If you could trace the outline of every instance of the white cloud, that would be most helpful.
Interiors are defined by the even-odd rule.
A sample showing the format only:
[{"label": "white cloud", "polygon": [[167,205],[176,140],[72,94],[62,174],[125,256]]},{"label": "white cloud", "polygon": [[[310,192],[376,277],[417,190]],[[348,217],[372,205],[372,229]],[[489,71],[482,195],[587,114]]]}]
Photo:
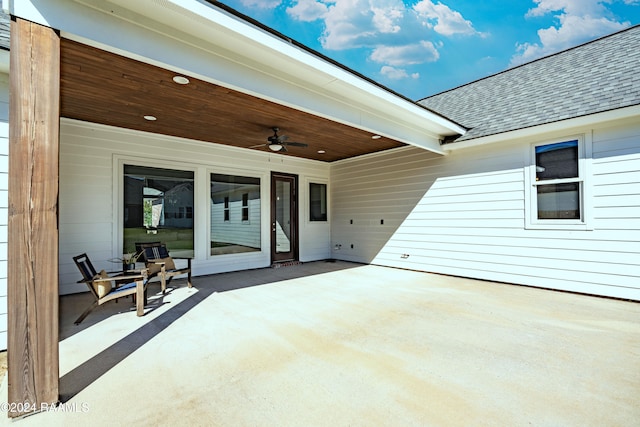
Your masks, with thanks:
[{"label": "white cloud", "polygon": [[[394,28],[394,18],[393,14],[384,15],[384,10],[393,10],[402,2],[394,0],[338,0],[333,4],[329,6],[327,14],[324,19],[325,30],[321,41],[324,48],[339,50],[372,46],[377,44],[384,35],[391,33],[390,29]],[[379,10],[374,12],[374,8]]]},{"label": "white cloud", "polygon": [[420,73],[413,73],[410,75],[403,69],[396,68],[391,66],[382,66],[380,72],[380,74],[389,79],[394,80],[399,80],[408,78],[417,79],[420,77]]},{"label": "white cloud", "polygon": [[305,22],[309,22],[324,18],[328,12],[328,7],[325,3],[313,0],[299,0],[295,5],[286,9],[288,14],[295,19]]},{"label": "white cloud", "polygon": [[384,72],[398,76],[405,72],[405,78],[412,77],[404,70],[400,70],[398,67],[436,61],[440,55],[438,51],[443,45],[439,39],[456,35],[478,35],[471,22],[467,20],[458,12],[441,3],[434,4],[431,0],[421,0],[414,6],[407,5],[401,0],[296,0],[286,12],[293,18],[305,22],[323,20],[324,30],[320,42],[325,50],[343,50],[361,48],[370,49],[370,58],[374,61],[391,67]]},{"label": "white cloud", "polygon": [[[538,30],[539,43],[523,43],[515,45],[518,53],[511,58],[511,66],[518,65],[568,48],[598,37],[621,30],[629,26],[629,22],[619,22],[614,19],[606,4],[616,0],[533,0],[538,5],[527,12],[527,17],[535,17],[544,16],[551,13],[557,13],[555,17],[558,21],[558,25]],[[639,0],[624,0],[629,5]]]},{"label": "white cloud", "polygon": [[477,34],[471,22],[464,19],[459,12],[452,10],[447,6],[441,3],[434,4],[431,0],[422,0],[412,8],[417,12],[419,17],[425,20],[424,24],[438,33],[447,36],[458,34],[469,35]]},{"label": "white cloud", "polygon": [[280,5],[281,0],[240,0],[243,6],[256,8],[263,9],[269,9],[274,8]]},{"label": "white cloud", "polygon": [[418,43],[401,46],[380,46],[374,49],[370,57],[373,61],[394,66],[400,66],[425,63],[426,62],[433,62],[439,60],[439,53],[433,43],[426,41],[422,41]]},{"label": "white cloud", "polygon": [[401,26],[404,16],[404,5],[401,3],[396,5],[391,4],[376,6],[371,4],[371,10],[373,13],[372,23],[377,30],[382,33],[396,33],[400,31],[402,27]]},{"label": "white cloud", "polygon": [[534,8],[529,10],[526,16],[543,16],[552,12],[562,11],[568,15],[599,16],[606,13],[606,7],[602,4],[602,0],[534,0],[532,1],[538,5]]}]

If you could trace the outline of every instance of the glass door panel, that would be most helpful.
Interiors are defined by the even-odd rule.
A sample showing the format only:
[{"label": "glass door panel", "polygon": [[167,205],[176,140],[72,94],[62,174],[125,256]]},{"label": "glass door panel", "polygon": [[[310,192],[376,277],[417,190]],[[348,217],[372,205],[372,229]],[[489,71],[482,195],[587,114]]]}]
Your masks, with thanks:
[{"label": "glass door panel", "polygon": [[272,262],[280,262],[284,261],[297,260],[298,252],[297,191],[297,176],[285,174],[273,173],[271,195],[272,200],[271,207],[271,242]]}]

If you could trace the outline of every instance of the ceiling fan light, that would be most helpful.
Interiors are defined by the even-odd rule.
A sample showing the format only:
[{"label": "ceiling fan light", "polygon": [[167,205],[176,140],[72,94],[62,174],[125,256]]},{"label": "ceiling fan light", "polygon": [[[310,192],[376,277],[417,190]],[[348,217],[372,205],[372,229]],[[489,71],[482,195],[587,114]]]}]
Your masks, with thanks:
[{"label": "ceiling fan light", "polygon": [[269,149],[275,152],[281,151],[283,149],[283,145],[281,144],[274,143],[268,145]]}]

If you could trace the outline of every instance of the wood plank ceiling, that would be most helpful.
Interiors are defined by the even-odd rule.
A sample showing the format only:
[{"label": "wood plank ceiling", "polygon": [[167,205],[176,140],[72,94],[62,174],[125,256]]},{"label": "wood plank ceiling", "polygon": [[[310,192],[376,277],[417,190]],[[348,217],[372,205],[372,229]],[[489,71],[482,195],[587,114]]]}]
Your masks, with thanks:
[{"label": "wood plank ceiling", "polygon": [[[280,135],[287,135],[290,141],[306,143],[308,147],[288,147],[288,152],[279,154],[330,162],[370,153],[401,147],[406,144],[387,138],[373,139],[371,133],[338,123],[243,93],[187,76],[189,84],[183,85],[173,82],[174,72],[62,38],[61,46],[61,116],[89,122],[246,148],[267,143],[267,137],[273,135],[272,127],[280,127]],[[148,114],[158,119],[150,122],[143,118]],[[251,149],[270,151],[265,145]]]}]

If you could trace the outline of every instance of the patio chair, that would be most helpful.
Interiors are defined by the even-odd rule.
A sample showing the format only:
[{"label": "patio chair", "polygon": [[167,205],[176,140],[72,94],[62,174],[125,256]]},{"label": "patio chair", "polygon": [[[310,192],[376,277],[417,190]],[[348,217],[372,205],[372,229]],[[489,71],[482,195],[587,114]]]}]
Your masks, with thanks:
[{"label": "patio chair", "polygon": [[133,296],[136,302],[136,310],[137,316],[143,316],[146,303],[147,271],[142,269],[139,275],[122,275],[110,276],[103,270],[97,273],[87,254],[85,253],[72,258],[80,271],[83,277],[78,283],[84,282],[95,299],[90,306],[76,319],[75,324],[80,324],[94,308],[107,302],[128,296]]},{"label": "patio chair", "polygon": [[[175,276],[187,274],[187,279],[188,287],[192,288],[191,273],[191,258],[187,257],[171,257],[165,243],[153,242],[151,243],[136,243],[136,250],[143,255],[140,256],[144,260],[148,273],[148,277],[151,278],[158,276],[161,281],[161,288],[164,295],[167,286]],[[187,261],[187,268],[177,268],[173,259],[183,259]]]}]

